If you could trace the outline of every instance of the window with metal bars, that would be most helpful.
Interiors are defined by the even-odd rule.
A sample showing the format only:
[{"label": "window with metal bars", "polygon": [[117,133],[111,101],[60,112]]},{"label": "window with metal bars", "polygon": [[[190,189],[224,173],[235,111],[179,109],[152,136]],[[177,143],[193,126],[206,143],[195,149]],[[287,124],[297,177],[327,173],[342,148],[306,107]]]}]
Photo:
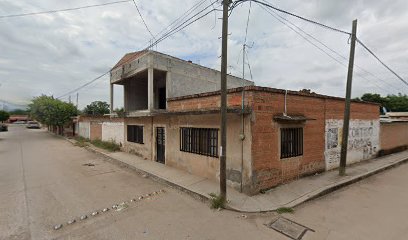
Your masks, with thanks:
[{"label": "window with metal bars", "polygon": [[143,141],[143,126],[135,125],[128,125],[127,128],[127,141],[129,142],[133,142],[141,144],[145,143]]},{"label": "window with metal bars", "polygon": [[188,152],[208,156],[214,157],[218,157],[218,129],[206,128],[193,128],[181,127],[180,130],[180,151]]},{"label": "window with metal bars", "polygon": [[281,159],[286,158],[294,157],[303,155],[303,128],[281,128]]}]

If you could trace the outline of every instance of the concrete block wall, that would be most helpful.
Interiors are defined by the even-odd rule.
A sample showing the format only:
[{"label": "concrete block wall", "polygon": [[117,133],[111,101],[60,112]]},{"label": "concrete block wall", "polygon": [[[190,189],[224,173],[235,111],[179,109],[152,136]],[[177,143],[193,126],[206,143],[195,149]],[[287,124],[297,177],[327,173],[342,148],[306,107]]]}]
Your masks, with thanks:
[{"label": "concrete block wall", "polygon": [[79,135],[83,137],[91,140],[95,140],[97,139],[105,141],[109,141],[114,140],[118,144],[123,143],[124,137],[124,129],[123,118],[111,118],[108,116],[82,116],[79,118],[78,129]]},{"label": "concrete block wall", "polygon": [[[156,160],[156,127],[164,127],[166,139],[165,164],[188,172],[192,174],[205,177],[210,179],[219,180],[219,158],[180,151],[180,127],[208,128],[219,128],[220,119],[218,114],[191,115],[165,115],[150,117],[138,117],[126,118],[125,125],[142,125],[144,128],[143,132],[144,136],[144,144],[133,143],[125,141],[124,146],[124,150],[137,155],[147,160]],[[251,146],[250,148],[251,136],[250,121],[249,116],[246,117],[245,126],[246,138],[242,143],[240,139],[241,117],[235,114],[228,114],[228,124],[227,135],[229,140],[227,147],[227,173],[228,185],[240,190],[241,186],[241,175],[244,192],[248,192],[251,187],[252,180],[251,159]],[[242,172],[241,169],[241,161],[243,161]],[[242,159],[242,152],[244,157]]]},{"label": "concrete block wall", "polygon": [[123,118],[114,118],[110,120],[112,121],[104,121],[102,124],[102,140],[105,141],[112,141],[122,146],[124,142],[124,130],[125,132],[124,126],[124,122]]},{"label": "concrete block wall", "polygon": [[90,137],[90,122],[88,121],[80,121],[78,125],[78,133],[80,137],[81,135],[81,137],[89,139]]}]

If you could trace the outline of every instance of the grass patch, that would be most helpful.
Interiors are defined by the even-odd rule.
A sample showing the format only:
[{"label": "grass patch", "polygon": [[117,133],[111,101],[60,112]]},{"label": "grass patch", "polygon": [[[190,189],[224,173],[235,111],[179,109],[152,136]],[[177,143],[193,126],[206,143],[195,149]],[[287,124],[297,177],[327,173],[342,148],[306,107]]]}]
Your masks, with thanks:
[{"label": "grass patch", "polygon": [[98,139],[94,140],[91,141],[90,139],[79,136],[75,137],[75,139],[77,142],[75,144],[76,146],[83,147],[87,146],[87,143],[90,143],[95,146],[99,148],[101,148],[107,150],[111,152],[119,151],[120,149],[120,145],[117,144],[113,141],[103,141]]},{"label": "grass patch", "polygon": [[85,138],[81,136],[76,136],[74,139],[78,142],[88,142],[91,141],[87,138]]},{"label": "grass patch", "polygon": [[98,139],[96,140],[92,140],[91,142],[94,146],[107,150],[111,152],[119,151],[120,150],[120,146],[114,142],[112,141],[103,141]]},{"label": "grass patch", "polygon": [[210,203],[212,204],[209,206],[213,209],[217,209],[226,207],[225,206],[225,199],[219,195],[218,195],[214,193],[210,193],[209,195],[211,198]]},{"label": "grass patch", "polygon": [[79,136],[77,136],[74,138],[76,141],[77,142],[73,145],[80,147],[85,147],[87,146],[87,142],[89,142],[89,139]]},{"label": "grass patch", "polygon": [[80,147],[85,147],[88,145],[86,143],[81,141],[77,141],[74,145]]},{"label": "grass patch", "polygon": [[294,209],[292,208],[284,207],[280,207],[282,208],[279,208],[275,211],[279,214],[288,213],[293,213],[294,211]]}]

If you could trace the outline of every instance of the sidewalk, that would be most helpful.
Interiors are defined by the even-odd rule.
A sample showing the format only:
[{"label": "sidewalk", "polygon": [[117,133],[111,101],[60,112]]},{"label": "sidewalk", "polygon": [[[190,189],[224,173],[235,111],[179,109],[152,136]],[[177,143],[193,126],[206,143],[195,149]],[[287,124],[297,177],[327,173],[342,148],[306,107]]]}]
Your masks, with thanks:
[{"label": "sidewalk", "polygon": [[[294,207],[304,202],[321,196],[385,170],[406,162],[408,162],[408,151],[401,152],[370,160],[347,167],[346,171],[347,175],[342,177],[338,176],[338,171],[334,170],[311,176],[298,179],[272,189],[263,194],[259,194],[255,196],[248,196],[237,191],[231,188],[227,189],[228,208],[240,212],[260,212],[273,211],[282,207]],[[90,145],[87,149],[104,156],[116,163],[146,174],[160,181],[163,181],[182,190],[194,195],[204,200],[210,199],[209,193],[219,193],[219,183],[215,181],[202,177],[196,176],[180,170],[152,161],[143,159],[135,155],[122,152],[115,152],[111,153]],[[68,139],[72,144],[76,140]]]}]

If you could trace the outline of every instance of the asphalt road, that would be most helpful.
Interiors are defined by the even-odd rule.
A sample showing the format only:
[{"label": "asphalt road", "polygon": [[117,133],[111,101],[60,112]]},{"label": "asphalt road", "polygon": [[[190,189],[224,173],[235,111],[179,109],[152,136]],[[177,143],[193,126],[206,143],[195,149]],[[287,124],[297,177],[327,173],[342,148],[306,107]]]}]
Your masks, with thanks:
[{"label": "asphalt road", "polygon": [[[43,130],[30,130],[20,126],[10,126],[9,132],[0,132],[0,239],[237,239],[276,239],[288,240],[289,238],[263,225],[278,217],[276,213],[258,214],[242,214],[225,210],[221,211],[213,211],[205,204],[184,193],[103,160],[100,156],[72,144]],[[294,214],[284,214],[284,216],[314,230],[306,232],[302,239],[362,239],[377,240],[408,239],[408,223],[406,219],[408,215],[408,163],[362,181],[353,185],[297,207]],[[91,213],[125,201],[129,202],[121,211],[112,210],[92,217]],[[130,202],[130,199],[161,190],[166,191],[136,202]],[[88,215],[87,219],[82,221],[77,219],[82,215]],[[52,228],[58,224],[64,224],[58,231]],[[72,219],[78,220],[69,226],[67,222]]]}]

